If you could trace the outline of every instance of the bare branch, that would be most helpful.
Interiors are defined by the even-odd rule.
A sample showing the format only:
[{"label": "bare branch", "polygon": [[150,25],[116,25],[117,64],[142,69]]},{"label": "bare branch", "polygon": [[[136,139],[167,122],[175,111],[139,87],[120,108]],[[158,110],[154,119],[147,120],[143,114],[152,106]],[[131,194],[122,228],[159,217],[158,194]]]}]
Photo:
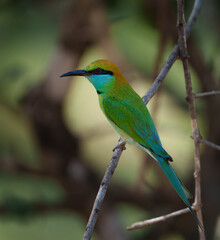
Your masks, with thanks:
[{"label": "bare branch", "polygon": [[199,142],[211,147],[219,151],[220,151],[220,146],[213,143],[207,140],[201,138],[199,141]]},{"label": "bare branch", "polygon": [[195,94],[194,95],[195,98],[199,98],[209,96],[220,94],[220,91],[210,91],[208,92],[207,92]]},{"label": "bare branch", "polygon": [[[137,222],[128,227],[127,228],[128,231],[134,230],[149,226],[160,222],[164,222],[170,219],[171,218],[179,216],[190,212],[188,207],[180,210],[172,212],[173,213],[168,214],[158,217],[153,218],[148,220]],[[195,207],[192,206],[193,210]]]},{"label": "bare branch", "polygon": [[[185,81],[187,96],[188,105],[191,121],[192,130],[194,141],[194,152],[195,168],[194,172],[195,184],[195,205],[198,206],[197,211],[196,209],[197,216],[203,226],[202,212],[201,207],[202,203],[201,196],[201,179],[200,175],[201,171],[200,158],[200,148],[199,144],[200,136],[195,106],[194,97],[192,86],[191,77],[189,66],[187,45],[186,40],[185,24],[184,13],[184,0],[178,0],[177,3],[178,12],[177,17],[177,23],[179,39],[180,49],[180,55],[182,62],[184,71]],[[205,234],[203,230],[198,226],[199,233],[200,235],[200,239],[204,239],[205,240]]]},{"label": "bare branch", "polygon": [[90,239],[95,226],[100,208],[105,196],[108,187],[113,174],[117,166],[118,162],[123,150],[125,150],[124,149],[123,145],[120,149],[120,147],[116,148],[114,152],[109,165],[106,171],[102,181],[95,200],[91,214],[86,227],[86,230],[83,237],[84,240],[88,240]]},{"label": "bare branch", "polygon": [[[166,76],[173,64],[177,58],[179,54],[179,43],[177,43],[173,49],[170,55],[166,61],[164,65],[159,74],[152,85],[147,92],[142,98],[145,104],[147,104],[157,91],[161,85]],[[201,7],[202,4],[202,0],[195,0],[194,6],[189,19],[185,30],[186,32],[186,37],[188,38],[192,29],[192,28],[196,21],[198,17]]]}]

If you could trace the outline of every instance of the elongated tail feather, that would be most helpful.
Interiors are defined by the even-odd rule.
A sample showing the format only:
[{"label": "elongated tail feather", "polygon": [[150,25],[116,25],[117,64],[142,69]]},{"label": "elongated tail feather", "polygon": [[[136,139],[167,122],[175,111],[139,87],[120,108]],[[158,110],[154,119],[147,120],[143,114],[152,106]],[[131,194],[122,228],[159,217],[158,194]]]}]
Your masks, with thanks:
[{"label": "elongated tail feather", "polygon": [[[157,160],[160,165],[170,181],[176,191],[180,197],[187,206],[195,219],[198,225],[201,229],[202,230],[204,230],[204,228],[202,224],[200,222],[194,211],[193,211],[185,193],[184,192],[183,188],[186,189],[186,188],[182,182],[178,177],[173,169],[169,163],[162,158],[157,157]],[[187,191],[188,193],[188,190]]]},{"label": "elongated tail feather", "polygon": [[[192,199],[193,197],[193,195],[191,193],[184,184],[178,176],[176,175],[178,178],[184,191],[184,192],[186,195],[188,199]],[[175,171],[174,173],[176,174]]]}]

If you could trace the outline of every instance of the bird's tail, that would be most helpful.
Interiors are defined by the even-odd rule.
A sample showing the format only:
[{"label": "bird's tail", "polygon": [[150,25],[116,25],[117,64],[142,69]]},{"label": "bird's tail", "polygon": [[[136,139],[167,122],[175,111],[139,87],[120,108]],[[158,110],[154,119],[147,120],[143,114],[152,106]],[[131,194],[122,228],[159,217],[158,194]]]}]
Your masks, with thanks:
[{"label": "bird's tail", "polygon": [[[178,177],[174,170],[169,163],[162,158],[158,158],[157,156],[157,160],[168,178],[176,191],[180,197],[187,206],[192,214],[201,230],[204,230],[204,228],[192,208],[188,200],[186,194],[184,193],[186,192],[188,196],[189,192],[186,188],[182,182]],[[185,192],[183,191],[185,190]]]}]

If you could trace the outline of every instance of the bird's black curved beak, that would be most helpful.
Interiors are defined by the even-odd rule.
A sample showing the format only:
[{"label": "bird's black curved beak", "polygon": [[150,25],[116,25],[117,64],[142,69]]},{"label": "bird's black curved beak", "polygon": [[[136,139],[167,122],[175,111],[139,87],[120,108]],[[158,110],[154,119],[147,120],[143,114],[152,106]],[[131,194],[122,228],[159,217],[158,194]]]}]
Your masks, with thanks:
[{"label": "bird's black curved beak", "polygon": [[76,71],[71,71],[63,74],[59,77],[75,76],[87,76],[88,74],[88,72],[84,70],[74,70]]}]

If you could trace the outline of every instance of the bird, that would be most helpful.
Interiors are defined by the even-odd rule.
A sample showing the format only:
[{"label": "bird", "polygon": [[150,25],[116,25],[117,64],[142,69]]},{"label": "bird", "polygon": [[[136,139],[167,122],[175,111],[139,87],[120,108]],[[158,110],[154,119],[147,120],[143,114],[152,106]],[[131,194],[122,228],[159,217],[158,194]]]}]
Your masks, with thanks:
[{"label": "bird", "polygon": [[[140,96],[134,90],[116,65],[112,61],[101,59],[91,63],[83,69],[68,72],[61,75],[60,77],[77,76],[84,76],[92,83],[98,95],[100,107],[106,117],[125,143],[134,144],[142,149],[150,155],[154,159],[157,161],[171,183],[176,192],[189,209],[201,230],[205,229],[204,228],[190,204],[188,199],[191,195],[170,164],[173,160],[171,156],[164,149],[153,121],[147,108]],[[120,147],[119,143],[114,149]]]}]

